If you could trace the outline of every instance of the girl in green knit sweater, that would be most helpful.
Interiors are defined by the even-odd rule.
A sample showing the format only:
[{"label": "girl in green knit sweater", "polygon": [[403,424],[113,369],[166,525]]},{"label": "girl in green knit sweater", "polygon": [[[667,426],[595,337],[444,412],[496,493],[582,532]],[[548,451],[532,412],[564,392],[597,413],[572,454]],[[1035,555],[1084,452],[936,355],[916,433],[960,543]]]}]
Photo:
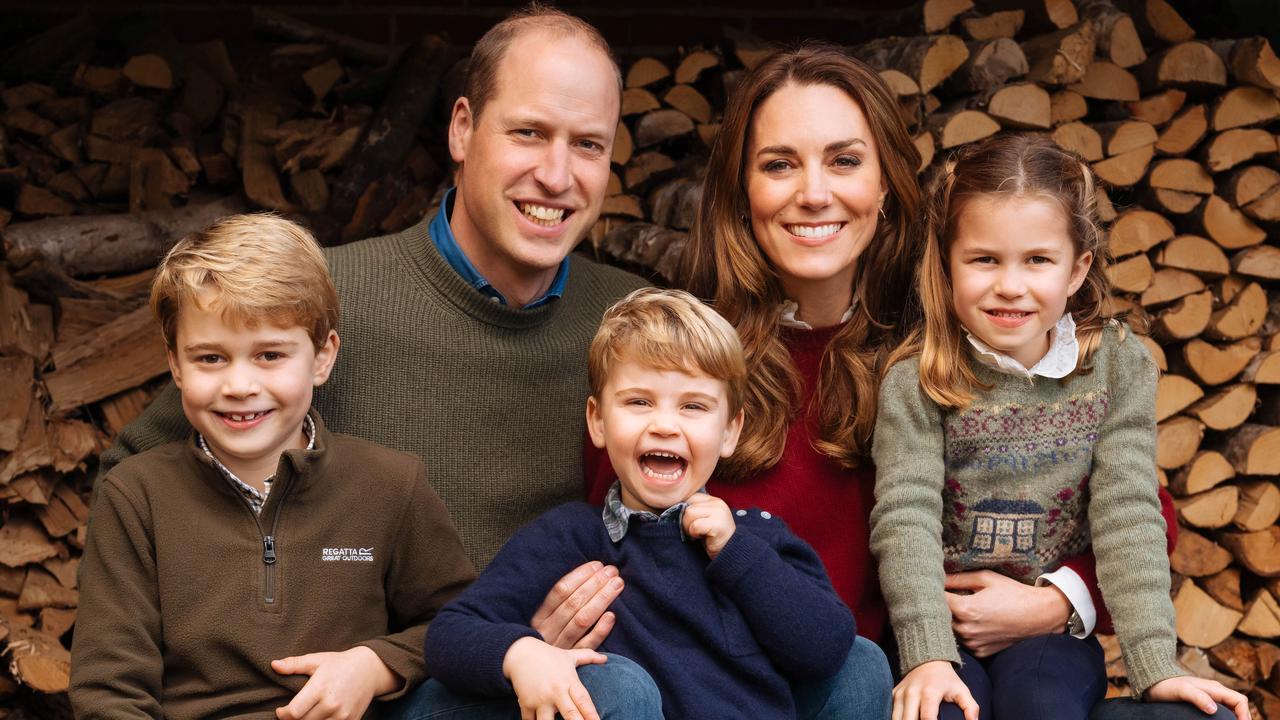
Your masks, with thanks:
[{"label": "girl in green knit sweater", "polygon": [[893,720],[1006,718],[1084,720],[1106,689],[1103,653],[1096,639],[1066,632],[1023,640],[980,660],[956,647],[943,574],[988,569],[1030,584],[1091,544],[1096,555],[1098,580],[1118,635],[1136,695],[1155,701],[1186,701],[1207,714],[1248,719],[1246,698],[1216,682],[1188,676],[1177,664],[1169,572],[1155,479],[1155,367],[1143,345],[1105,312],[1109,289],[1103,269],[1101,237],[1093,218],[1095,183],[1085,163],[1043,138],[1009,135],[983,142],[951,160],[934,187],[919,288],[925,327],[898,354],[882,385],[873,454],[878,471],[871,537],[905,675],[894,691]]}]

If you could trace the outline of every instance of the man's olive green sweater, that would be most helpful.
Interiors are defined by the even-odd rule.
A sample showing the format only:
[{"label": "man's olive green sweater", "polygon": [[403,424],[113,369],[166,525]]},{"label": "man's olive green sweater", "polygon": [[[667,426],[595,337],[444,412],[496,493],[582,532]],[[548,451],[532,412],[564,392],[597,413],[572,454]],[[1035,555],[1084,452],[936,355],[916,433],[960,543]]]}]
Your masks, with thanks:
[{"label": "man's olive green sweater", "polygon": [[86,548],[79,574],[80,604],[72,651],[71,699],[77,718],[235,718],[267,720],[292,699],[309,677],[274,673],[272,659],[367,645],[402,682],[397,698],[425,679],[421,650],[429,620],[475,577],[441,500],[428,483],[420,460],[356,438],[328,433],[317,417],[315,450],[287,450],[281,458],[268,500],[259,516],[191,437],[125,459],[99,483],[93,502]]},{"label": "man's olive green sweater", "polygon": [[[583,496],[581,461],[587,391],[586,352],[605,308],[645,282],[638,277],[573,255],[563,298],[529,311],[496,303],[465,283],[439,255],[427,232],[428,218],[402,232],[326,250],[341,302],[341,349],[329,382],[317,390],[314,404],[331,428],[417,455],[426,463],[430,480],[448,507],[471,562],[482,569],[515,530],[549,509]],[[128,455],[185,436],[189,431],[176,389],[170,386],[141,417],[122,431],[116,444],[101,456],[104,471]]]},{"label": "man's olive green sweater", "polygon": [[1164,678],[1185,674],[1175,663],[1174,611],[1169,597],[1170,577],[1155,472],[1155,395],[1157,374],[1153,361],[1133,333],[1109,326],[1087,372],[1076,371],[1063,380],[1022,378],[1000,372],[971,358],[971,367],[988,390],[976,388],[973,403],[961,410],[945,410],[921,390],[918,356],[892,367],[882,385],[873,451],[877,471],[876,502],[872,515],[871,547],[879,562],[881,583],[899,646],[903,673],[931,659],[960,662],[943,587],[944,573],[988,568],[1028,583],[1092,543],[1101,590],[1112,615],[1133,685],[1138,693]]}]

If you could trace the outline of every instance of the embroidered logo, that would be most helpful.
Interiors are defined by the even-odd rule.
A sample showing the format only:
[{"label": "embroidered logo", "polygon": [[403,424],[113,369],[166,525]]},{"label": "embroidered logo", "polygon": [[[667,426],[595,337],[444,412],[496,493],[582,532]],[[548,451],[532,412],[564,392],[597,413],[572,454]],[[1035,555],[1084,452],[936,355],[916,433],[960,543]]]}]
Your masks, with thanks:
[{"label": "embroidered logo", "polygon": [[322,561],[327,562],[374,562],[373,547],[364,548],[357,547],[322,548]]}]

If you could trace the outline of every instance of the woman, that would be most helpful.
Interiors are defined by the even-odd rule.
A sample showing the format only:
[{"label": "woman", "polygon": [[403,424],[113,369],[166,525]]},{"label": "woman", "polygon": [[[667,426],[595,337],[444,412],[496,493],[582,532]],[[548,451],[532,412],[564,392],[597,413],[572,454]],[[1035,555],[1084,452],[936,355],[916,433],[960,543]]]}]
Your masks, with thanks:
[{"label": "woman", "polygon": [[[867,458],[875,417],[880,363],[913,322],[912,298],[918,247],[916,236],[921,198],[916,172],[921,159],[899,114],[896,100],[873,70],[834,47],[812,44],[770,56],[743,78],[727,108],[709,163],[699,215],[686,256],[686,284],[695,294],[709,300],[737,327],[747,352],[749,375],[745,426],[736,453],[708,489],[734,507],[760,507],[781,517],[822,556],[834,585],[856,615],[860,634],[878,642],[884,633],[886,613],[869,548],[868,520],[873,500],[874,472]],[[949,598],[958,641],[982,658],[1026,637],[1067,630],[1082,634],[1100,604],[1091,556],[1083,556],[1040,587],[1026,586],[986,571],[948,577]],[[1172,508],[1164,494],[1165,516],[1172,526]]]}]

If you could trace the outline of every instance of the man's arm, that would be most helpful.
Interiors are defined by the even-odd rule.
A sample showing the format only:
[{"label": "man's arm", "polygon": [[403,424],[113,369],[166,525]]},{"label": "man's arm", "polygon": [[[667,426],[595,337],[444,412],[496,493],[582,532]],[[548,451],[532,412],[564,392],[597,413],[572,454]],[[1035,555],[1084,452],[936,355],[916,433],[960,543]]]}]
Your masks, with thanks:
[{"label": "man's arm", "polygon": [[146,507],[134,503],[110,478],[101,483],[93,499],[87,541],[79,572],[80,606],[73,640],[70,697],[77,718],[163,718],[160,700],[163,674],[162,635],[155,560]]},{"label": "man's arm", "polygon": [[171,381],[147,408],[132,422],[121,430],[112,446],[101,454],[99,460],[98,482],[123,460],[148,449],[170,442],[183,439],[191,433],[191,427],[183,413],[180,392]]}]

